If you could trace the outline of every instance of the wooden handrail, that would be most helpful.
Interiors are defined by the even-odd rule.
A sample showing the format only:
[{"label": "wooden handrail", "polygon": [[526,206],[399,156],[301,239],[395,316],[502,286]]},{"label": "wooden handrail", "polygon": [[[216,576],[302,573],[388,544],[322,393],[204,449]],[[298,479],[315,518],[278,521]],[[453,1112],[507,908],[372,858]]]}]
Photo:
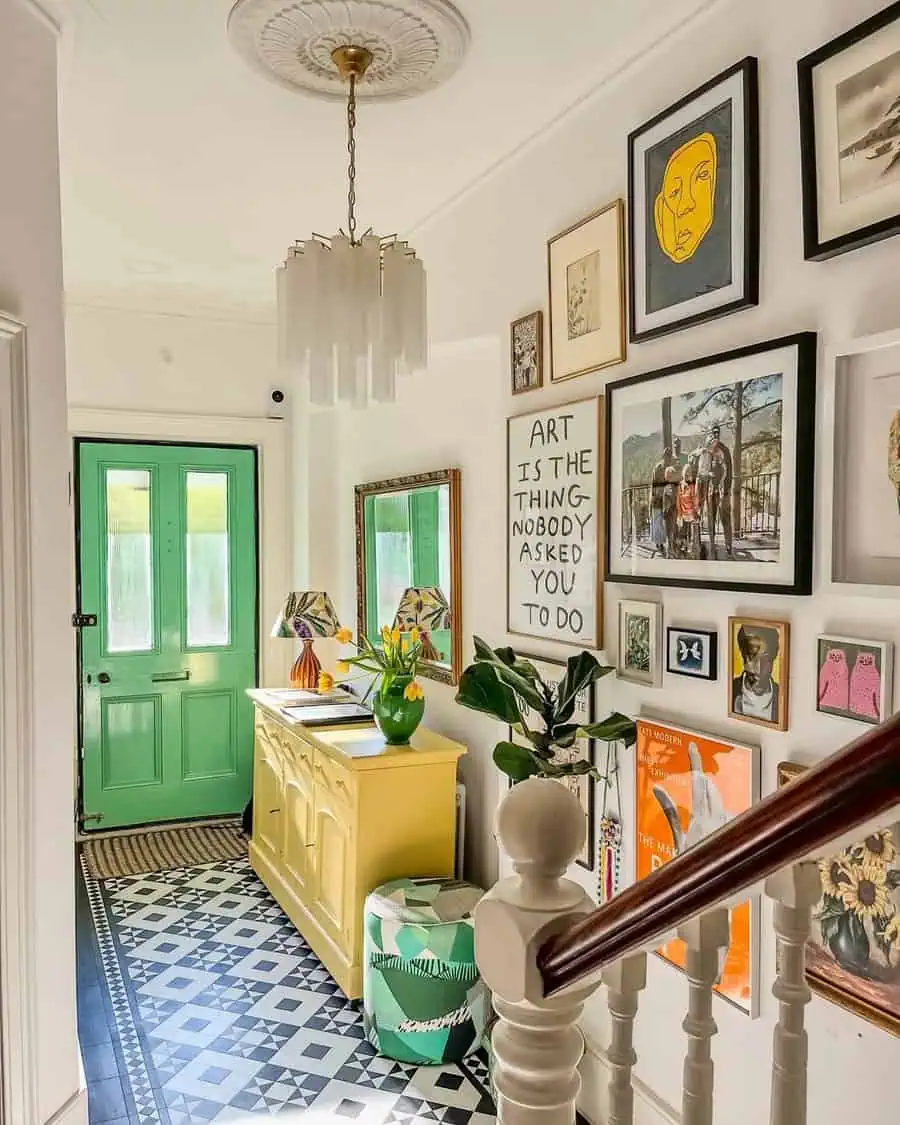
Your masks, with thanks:
[{"label": "wooden handrail", "polygon": [[900,719],[898,715],[864,735],[767,798],[649,876],[627,888],[602,907],[545,942],[538,953],[538,964],[547,996],[626,955],[708,909],[754,885],[784,867],[826,848],[828,843],[900,804]]}]

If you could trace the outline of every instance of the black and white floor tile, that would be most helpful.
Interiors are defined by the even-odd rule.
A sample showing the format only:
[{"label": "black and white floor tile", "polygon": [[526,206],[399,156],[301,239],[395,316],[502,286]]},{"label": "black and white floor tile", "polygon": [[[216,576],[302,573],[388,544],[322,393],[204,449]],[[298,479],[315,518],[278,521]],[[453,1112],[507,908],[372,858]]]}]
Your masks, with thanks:
[{"label": "black and white floor tile", "polygon": [[[99,1042],[84,1048],[89,1090],[90,1125],[192,1125],[209,1122],[253,1125],[268,1116],[315,1125],[326,1120],[343,1125],[489,1125],[495,1112],[487,1087],[487,1064],[479,1054],[457,1066],[417,1067],[378,1057],[364,1037],[361,1012],[344,995],[243,859],[200,867],[98,882],[81,866],[88,904],[79,933],[79,1004],[82,1023]],[[95,1026],[100,1005],[106,1015],[108,1044]],[[89,1051],[102,1047],[106,1068],[98,1070]]]}]

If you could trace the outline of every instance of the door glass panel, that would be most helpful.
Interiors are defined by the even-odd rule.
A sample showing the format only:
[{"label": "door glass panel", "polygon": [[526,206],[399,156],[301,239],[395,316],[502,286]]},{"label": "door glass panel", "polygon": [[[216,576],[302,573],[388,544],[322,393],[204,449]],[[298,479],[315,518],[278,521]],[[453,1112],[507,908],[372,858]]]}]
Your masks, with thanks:
[{"label": "door glass panel", "polygon": [[189,471],[186,475],[186,575],[187,647],[221,647],[230,644],[229,549],[228,524],[228,474],[224,472]]},{"label": "door glass panel", "polygon": [[152,554],[150,503],[151,497],[151,473],[145,469],[108,469],[106,473],[107,528],[106,590],[107,598],[107,651],[112,652],[149,651],[153,649],[153,621]]}]

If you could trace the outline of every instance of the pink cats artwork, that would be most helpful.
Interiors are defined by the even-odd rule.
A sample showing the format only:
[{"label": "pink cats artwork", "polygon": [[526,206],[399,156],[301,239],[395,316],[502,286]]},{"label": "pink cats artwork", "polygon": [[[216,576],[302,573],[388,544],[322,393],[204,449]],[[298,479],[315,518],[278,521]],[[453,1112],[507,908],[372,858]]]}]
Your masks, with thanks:
[{"label": "pink cats artwork", "polygon": [[863,641],[846,638],[822,636],[818,641],[817,711],[837,715],[874,725],[878,724],[890,714],[892,689],[892,645],[888,643]]}]

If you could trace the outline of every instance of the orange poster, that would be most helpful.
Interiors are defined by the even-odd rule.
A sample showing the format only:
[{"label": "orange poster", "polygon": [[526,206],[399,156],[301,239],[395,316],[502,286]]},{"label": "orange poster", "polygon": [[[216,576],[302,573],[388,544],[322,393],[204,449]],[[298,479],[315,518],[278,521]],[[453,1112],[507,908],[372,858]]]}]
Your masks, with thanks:
[{"label": "orange poster", "polygon": [[[691,732],[665,723],[638,720],[636,752],[636,879],[641,879],[749,808],[758,796],[758,753],[754,749]],[[731,910],[731,942],[716,991],[752,1016],[758,1015],[758,948],[757,925],[758,900],[754,897]],[[685,966],[685,943],[675,939],[661,947],[658,954],[680,968]]]}]

